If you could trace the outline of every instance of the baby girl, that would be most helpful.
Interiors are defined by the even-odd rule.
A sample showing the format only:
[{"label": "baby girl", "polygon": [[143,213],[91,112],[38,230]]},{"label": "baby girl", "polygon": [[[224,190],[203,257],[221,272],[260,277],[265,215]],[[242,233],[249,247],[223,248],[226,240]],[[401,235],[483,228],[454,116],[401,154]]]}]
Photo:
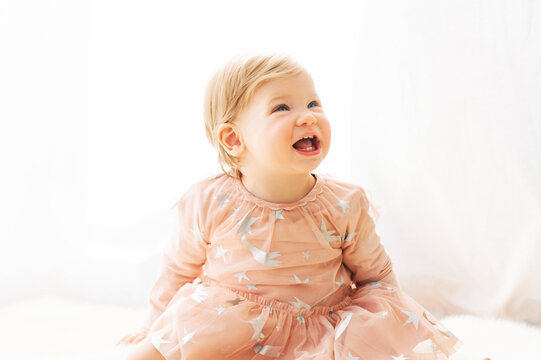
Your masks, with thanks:
[{"label": "baby girl", "polygon": [[314,172],[330,149],[331,128],[309,72],[287,55],[275,54],[235,57],[217,72],[207,86],[205,102],[206,135],[217,150],[223,174],[200,181],[188,189],[175,205],[175,225],[170,241],[163,254],[159,275],[150,292],[150,309],[146,323],[140,331],[125,337],[119,343],[138,343],[129,359],[277,359],[350,360],[356,359],[381,360],[447,359],[462,343],[418,303],[401,290],[396,280],[392,264],[376,231],[372,204],[363,188],[335,177]]}]

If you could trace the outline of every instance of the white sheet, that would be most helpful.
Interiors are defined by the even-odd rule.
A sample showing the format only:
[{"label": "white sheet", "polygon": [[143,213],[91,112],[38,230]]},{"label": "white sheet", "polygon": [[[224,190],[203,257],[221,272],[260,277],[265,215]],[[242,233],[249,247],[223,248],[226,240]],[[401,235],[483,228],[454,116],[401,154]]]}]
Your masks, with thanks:
[{"label": "white sheet", "polygon": [[[114,360],[121,360],[132,351],[132,346],[115,346],[116,341],[138,326],[144,315],[144,310],[77,302],[59,298],[42,298],[31,301],[10,305],[0,309],[0,358],[16,360]],[[464,346],[453,356],[451,360],[482,360],[486,357],[496,360],[537,359],[541,350],[541,329],[517,322],[470,316],[455,316],[442,319],[445,326],[464,342]]]}]

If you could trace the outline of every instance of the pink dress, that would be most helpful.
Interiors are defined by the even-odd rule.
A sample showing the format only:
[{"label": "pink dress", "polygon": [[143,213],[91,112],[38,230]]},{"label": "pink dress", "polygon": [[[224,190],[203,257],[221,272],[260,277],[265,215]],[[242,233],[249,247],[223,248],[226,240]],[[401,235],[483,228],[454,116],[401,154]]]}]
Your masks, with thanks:
[{"label": "pink dress", "polygon": [[366,192],[360,187],[327,175],[316,175],[316,184],[304,198],[296,202],[279,204],[260,200],[247,191],[239,180],[223,175],[201,181],[190,188],[175,205],[175,224],[171,239],[163,254],[160,273],[150,293],[150,313],[146,323],[151,343],[167,360],[218,359],[293,359],[350,360],[358,359],[381,360],[447,359],[462,343],[425,309],[400,289],[395,279],[391,262],[380,242]]}]

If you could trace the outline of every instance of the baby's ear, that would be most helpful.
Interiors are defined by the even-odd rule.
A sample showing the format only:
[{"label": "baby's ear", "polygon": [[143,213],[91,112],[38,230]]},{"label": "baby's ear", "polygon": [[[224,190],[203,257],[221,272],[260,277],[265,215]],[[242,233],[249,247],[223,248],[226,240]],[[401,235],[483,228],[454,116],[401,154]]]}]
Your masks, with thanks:
[{"label": "baby's ear", "polygon": [[227,153],[233,156],[238,156],[242,153],[244,149],[244,145],[241,138],[237,127],[233,124],[229,123],[225,123],[220,125],[217,130],[217,137],[219,142],[223,146]]}]

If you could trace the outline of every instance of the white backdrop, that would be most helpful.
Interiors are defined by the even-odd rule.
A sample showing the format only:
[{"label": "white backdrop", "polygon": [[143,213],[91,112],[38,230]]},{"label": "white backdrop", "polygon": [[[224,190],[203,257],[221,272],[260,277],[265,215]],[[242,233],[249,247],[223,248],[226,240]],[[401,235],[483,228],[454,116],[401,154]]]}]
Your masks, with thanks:
[{"label": "white backdrop", "polygon": [[263,50],[286,51],[303,63],[312,73],[333,129],[331,152],[319,170],[347,178],[368,188],[382,207],[378,228],[405,290],[435,312],[467,312],[507,316],[541,322],[541,269],[537,262],[541,254],[541,17],[539,4],[529,1],[407,1],[361,2],[273,1],[272,5],[250,1],[155,2],[103,1],[0,1],[0,168],[0,306],[48,294],[107,304],[141,306],[155,276],[160,248],[166,242],[170,224],[169,207],[186,187],[198,179],[219,171],[213,151],[207,143],[202,122],[203,88],[216,67],[240,52]]}]

